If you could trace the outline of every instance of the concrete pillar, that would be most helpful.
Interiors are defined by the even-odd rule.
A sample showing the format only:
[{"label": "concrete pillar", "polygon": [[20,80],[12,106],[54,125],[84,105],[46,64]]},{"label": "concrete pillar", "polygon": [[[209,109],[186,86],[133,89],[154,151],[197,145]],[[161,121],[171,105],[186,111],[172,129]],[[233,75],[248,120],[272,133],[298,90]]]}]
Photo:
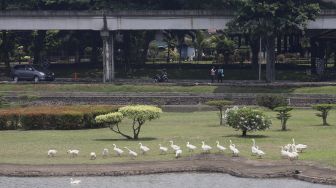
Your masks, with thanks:
[{"label": "concrete pillar", "polygon": [[100,32],[103,42],[103,82],[112,82],[114,79],[115,78],[114,73],[114,65],[113,40],[113,34],[108,31],[108,30],[104,30]]}]

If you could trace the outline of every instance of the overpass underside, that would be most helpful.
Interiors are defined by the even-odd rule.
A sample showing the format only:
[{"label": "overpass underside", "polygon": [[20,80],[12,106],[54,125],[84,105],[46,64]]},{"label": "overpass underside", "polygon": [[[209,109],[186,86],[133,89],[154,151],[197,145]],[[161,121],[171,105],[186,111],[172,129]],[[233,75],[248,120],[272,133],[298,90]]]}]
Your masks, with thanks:
[{"label": "overpass underside", "polygon": [[[109,82],[113,81],[115,77],[114,70],[114,40],[116,31],[129,30],[221,30],[226,28],[226,25],[231,19],[233,15],[230,11],[221,10],[223,11],[137,11],[115,12],[87,12],[47,11],[25,12],[0,12],[0,30],[92,30],[99,31],[103,42],[103,82]],[[328,11],[323,13],[313,22],[311,22],[307,25],[311,32],[312,61],[316,62],[316,58],[324,58],[325,54],[322,51],[324,43],[323,41],[334,40],[336,35],[336,11]],[[280,36],[280,41],[287,41],[287,38],[283,39]]]}]

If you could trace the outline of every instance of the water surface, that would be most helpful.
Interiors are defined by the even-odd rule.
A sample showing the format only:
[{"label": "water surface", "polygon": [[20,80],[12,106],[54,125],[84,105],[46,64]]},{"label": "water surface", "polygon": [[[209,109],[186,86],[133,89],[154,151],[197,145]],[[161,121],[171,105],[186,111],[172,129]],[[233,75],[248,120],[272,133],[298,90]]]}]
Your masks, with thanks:
[{"label": "water surface", "polygon": [[180,174],[162,174],[150,175],[128,176],[110,177],[112,176],[96,177],[74,177],[72,178],[81,180],[81,183],[77,185],[70,184],[70,177],[23,177],[25,178],[17,177],[0,177],[0,188],[66,188],[70,187],[93,188],[123,188],[121,187],[130,188],[335,188],[336,186],[316,184],[306,182],[292,179],[262,179],[240,178],[225,174],[192,173],[182,173]]}]

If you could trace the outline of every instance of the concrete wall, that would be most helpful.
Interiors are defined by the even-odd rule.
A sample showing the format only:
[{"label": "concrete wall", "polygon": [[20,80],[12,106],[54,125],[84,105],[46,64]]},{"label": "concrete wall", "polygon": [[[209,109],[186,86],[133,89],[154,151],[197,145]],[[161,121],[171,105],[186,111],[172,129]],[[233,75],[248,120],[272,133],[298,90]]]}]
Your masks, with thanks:
[{"label": "concrete wall", "polygon": [[[60,11],[37,11],[33,12],[27,11],[9,11],[11,12],[4,11],[0,12],[0,30],[51,30],[55,29],[60,30],[101,30],[103,27],[103,19],[105,14],[107,21],[107,26],[109,30],[163,30],[168,29],[172,30],[183,29],[191,30],[206,29],[223,29],[232,17],[232,12],[222,10],[224,11],[132,11],[110,12],[90,12]],[[332,10],[323,12],[319,18],[315,21],[310,22],[307,27],[310,29],[336,29],[336,12]]]}]

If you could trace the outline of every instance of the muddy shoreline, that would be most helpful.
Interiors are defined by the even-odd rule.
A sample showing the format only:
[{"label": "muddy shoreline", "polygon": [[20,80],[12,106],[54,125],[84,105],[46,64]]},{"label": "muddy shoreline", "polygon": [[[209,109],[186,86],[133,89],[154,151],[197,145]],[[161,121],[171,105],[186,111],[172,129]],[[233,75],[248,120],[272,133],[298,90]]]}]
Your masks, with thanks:
[{"label": "muddy shoreline", "polygon": [[336,185],[336,169],[325,167],[321,167],[301,161],[282,161],[248,160],[240,158],[234,158],[219,156],[208,156],[204,157],[201,157],[189,159],[189,158],[167,161],[134,161],[126,163],[100,164],[78,164],[64,165],[60,164],[50,165],[31,165],[9,164],[0,164],[0,176],[31,177],[67,176],[115,176],[138,175],[165,173],[201,172],[210,173],[224,173],[239,177],[252,178],[292,178],[313,183]]}]

